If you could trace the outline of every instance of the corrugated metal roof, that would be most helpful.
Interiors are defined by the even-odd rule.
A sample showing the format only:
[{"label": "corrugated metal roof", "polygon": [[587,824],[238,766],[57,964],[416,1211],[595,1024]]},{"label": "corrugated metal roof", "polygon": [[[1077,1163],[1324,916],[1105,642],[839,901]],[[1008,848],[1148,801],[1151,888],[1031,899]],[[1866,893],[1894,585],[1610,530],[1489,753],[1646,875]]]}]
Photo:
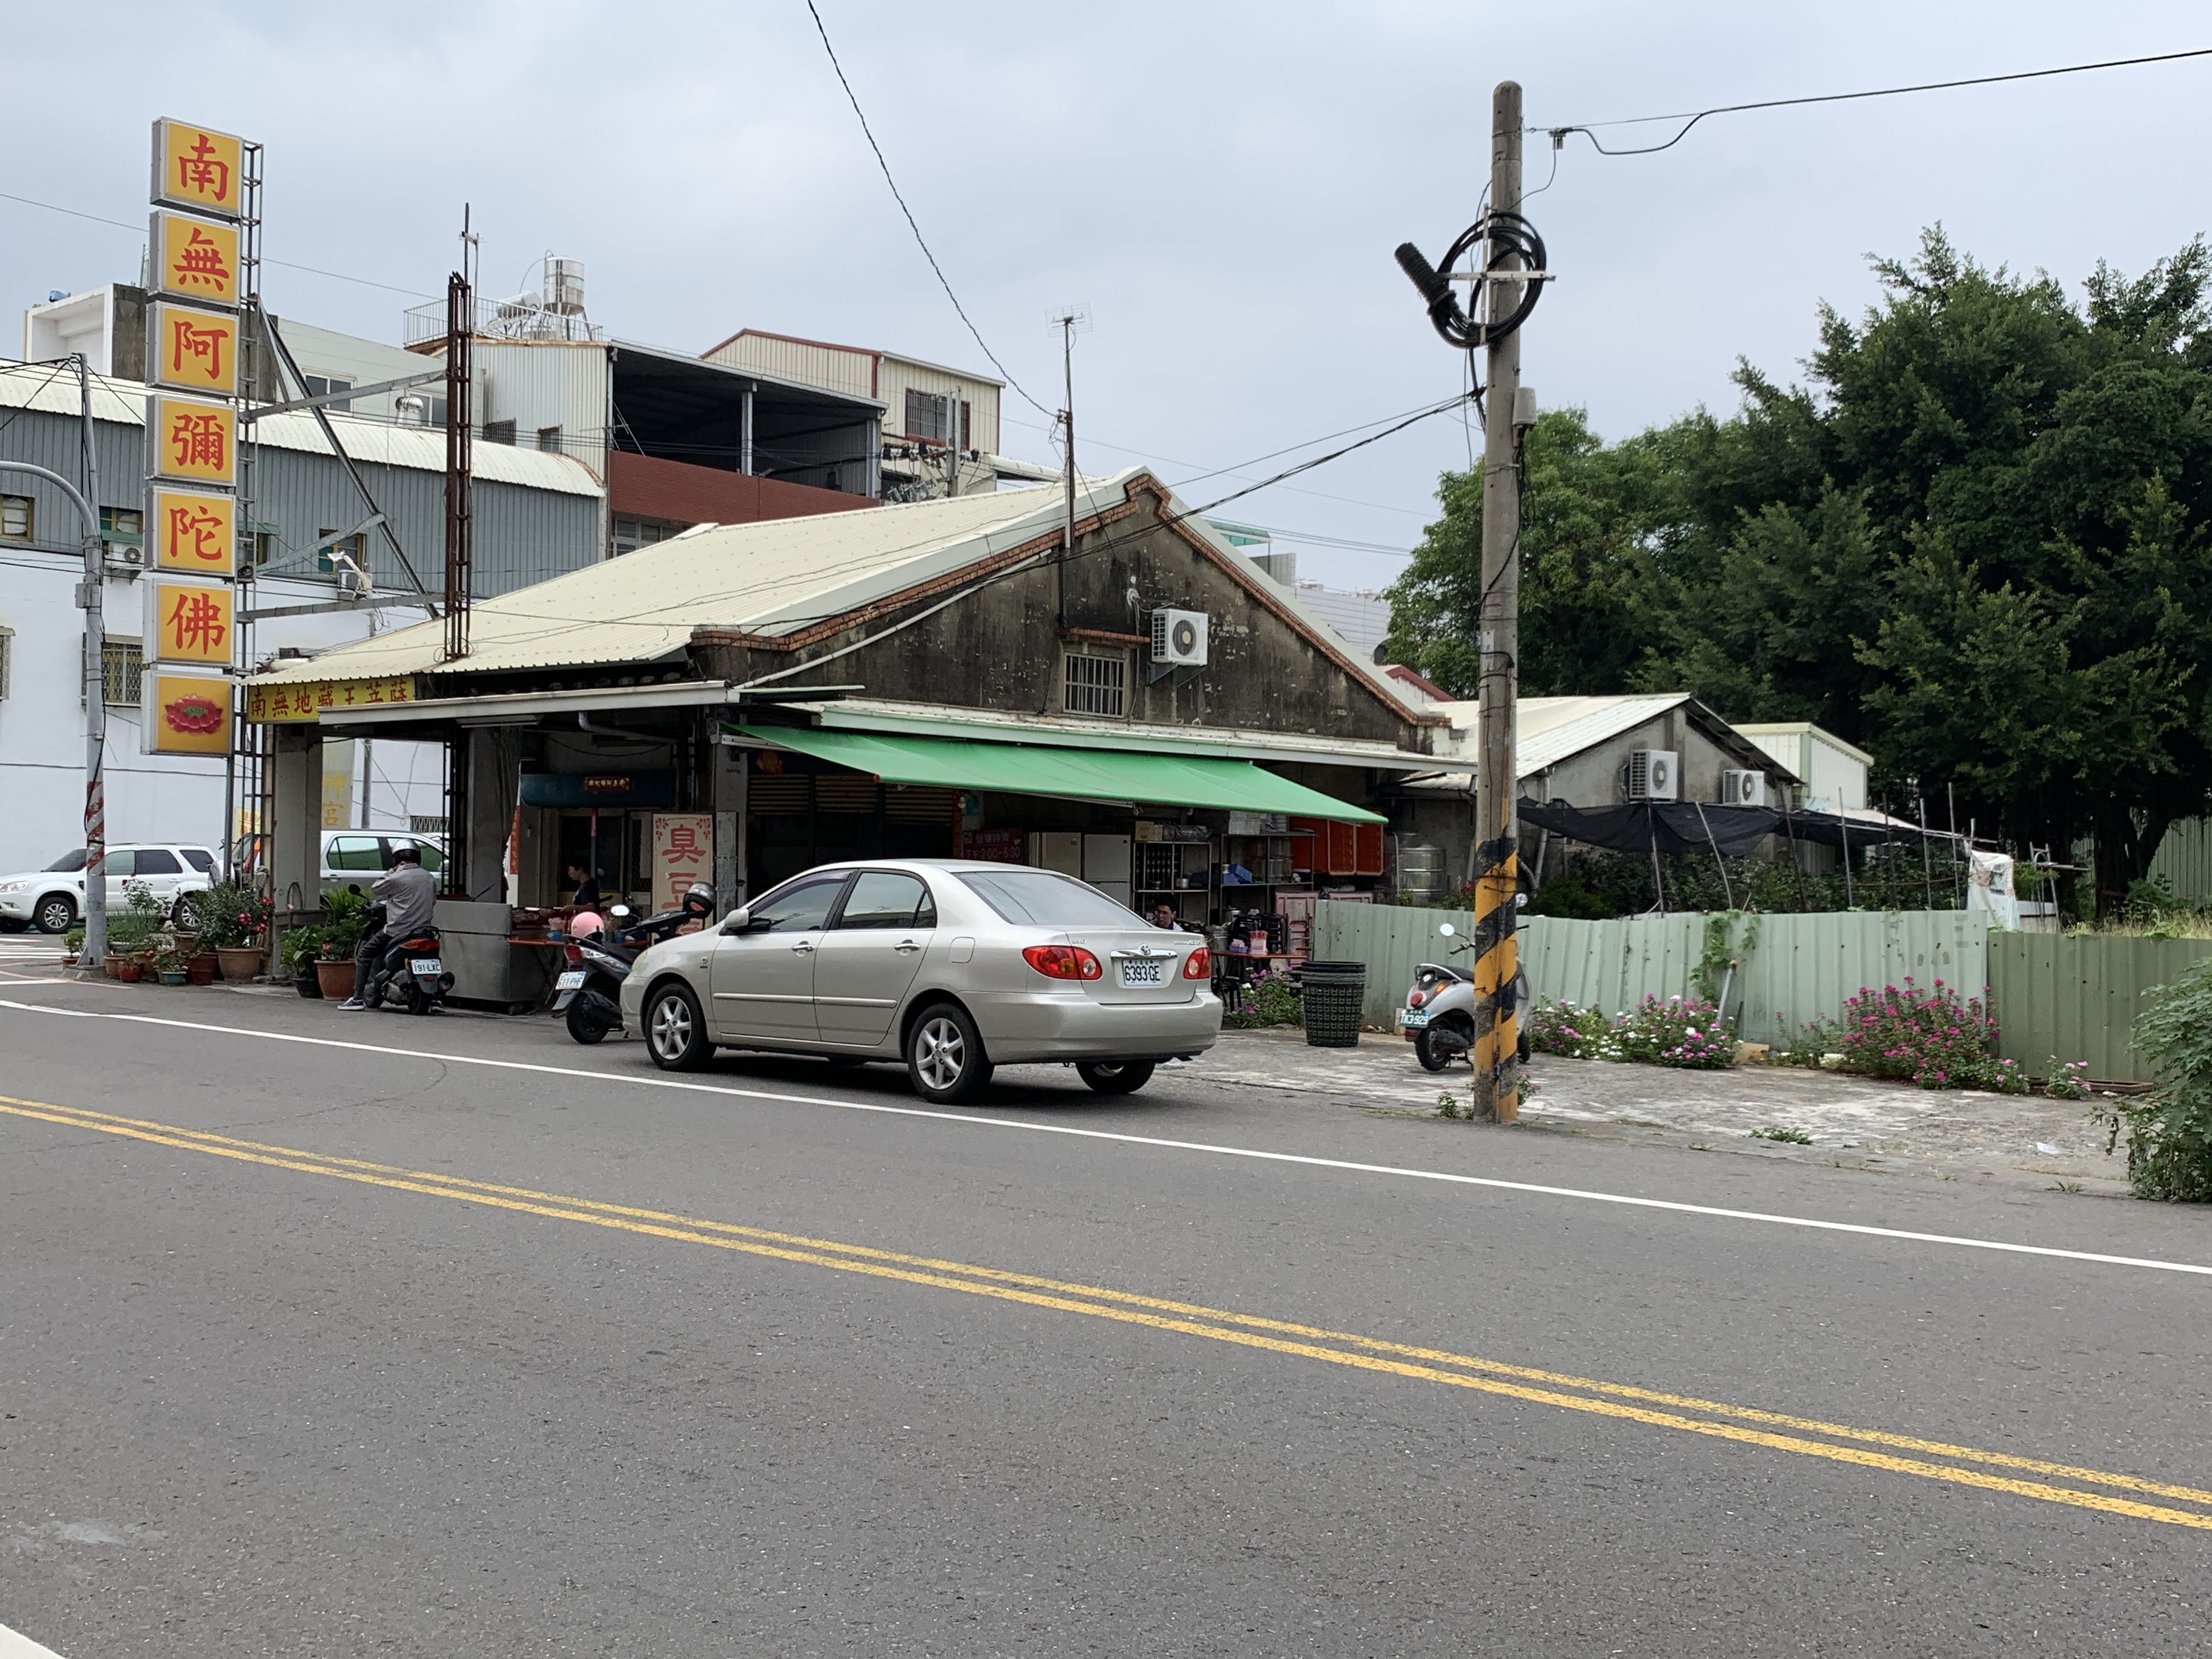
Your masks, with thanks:
[{"label": "corrugated metal roof", "polygon": [[[848,611],[1035,538],[1060,523],[1065,504],[1059,490],[1042,487],[734,526],[709,526],[473,606],[468,672],[659,659],[681,653],[699,628],[775,635]],[[431,623],[378,636],[276,672],[274,683],[423,672],[439,666],[443,623]],[[1124,499],[1119,480],[1103,480],[1078,493],[1078,516],[1087,516]]]},{"label": "corrugated metal roof", "polygon": [[[1523,779],[1544,771],[1565,760],[1691,701],[1687,694],[1525,697],[1517,702],[1517,769]],[[1465,701],[1428,705],[1432,712],[1449,715],[1453,726],[1453,750],[1464,759],[1474,758],[1477,702]]]},{"label": "corrugated metal roof", "polygon": [[[626,555],[474,605],[466,672],[661,660],[681,653],[698,629],[779,636],[856,610],[1034,540],[1060,526],[1065,509],[1060,489],[1038,487],[738,526],[703,526]],[[274,672],[270,684],[416,673],[435,670],[442,659],[443,623],[430,623],[363,641]],[[1261,590],[1279,602],[1320,640],[1332,636],[1201,520],[1191,516],[1170,494],[1166,509]],[[1124,504],[1131,481],[1152,475],[1139,466],[1109,477],[1079,479],[1075,514],[1079,520]],[[1388,678],[1337,644],[1340,659],[1398,706]]]},{"label": "corrugated metal roof", "polygon": [[[446,465],[444,428],[396,425],[333,413],[331,417],[348,454],[355,460],[443,473]],[[474,475],[479,478],[570,495],[599,496],[605,492],[582,464],[562,455],[478,441],[472,447]],[[0,406],[76,417],[82,411],[78,387],[72,371],[52,372],[48,365],[0,364]],[[94,420],[143,428],[146,386],[137,382],[96,375],[91,388]],[[259,440],[267,446],[326,456],[331,453],[311,413],[299,412],[264,416],[252,423]]]}]

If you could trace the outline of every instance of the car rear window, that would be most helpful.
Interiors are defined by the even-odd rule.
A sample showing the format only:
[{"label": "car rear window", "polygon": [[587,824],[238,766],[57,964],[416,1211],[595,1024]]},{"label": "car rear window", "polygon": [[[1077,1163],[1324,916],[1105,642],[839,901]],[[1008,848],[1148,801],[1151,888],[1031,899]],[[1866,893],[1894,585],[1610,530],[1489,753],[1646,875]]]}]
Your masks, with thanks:
[{"label": "car rear window", "polygon": [[1144,927],[1142,920],[1091,886],[1052,872],[1030,869],[1009,869],[1005,871],[957,872],[959,881],[978,894],[1001,918],[1010,923],[1060,928],[1073,927]]},{"label": "car rear window", "polygon": [[179,849],[185,862],[200,873],[211,873],[214,866],[214,859],[212,854],[204,849],[186,848]]}]

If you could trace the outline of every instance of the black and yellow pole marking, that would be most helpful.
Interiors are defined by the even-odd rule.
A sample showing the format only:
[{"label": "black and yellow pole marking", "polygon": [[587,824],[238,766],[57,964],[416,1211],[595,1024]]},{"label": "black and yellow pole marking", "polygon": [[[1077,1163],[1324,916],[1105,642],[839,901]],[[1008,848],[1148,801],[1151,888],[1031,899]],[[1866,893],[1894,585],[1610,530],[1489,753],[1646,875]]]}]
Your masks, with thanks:
[{"label": "black and yellow pole marking", "polygon": [[1478,1118],[1502,1123],[1514,1121],[1518,1109],[1518,1032],[1514,988],[1517,968],[1517,844],[1511,830],[1478,848],[1473,933],[1475,958],[1474,968],[1476,1035],[1470,1057],[1475,1076],[1474,1103]]}]

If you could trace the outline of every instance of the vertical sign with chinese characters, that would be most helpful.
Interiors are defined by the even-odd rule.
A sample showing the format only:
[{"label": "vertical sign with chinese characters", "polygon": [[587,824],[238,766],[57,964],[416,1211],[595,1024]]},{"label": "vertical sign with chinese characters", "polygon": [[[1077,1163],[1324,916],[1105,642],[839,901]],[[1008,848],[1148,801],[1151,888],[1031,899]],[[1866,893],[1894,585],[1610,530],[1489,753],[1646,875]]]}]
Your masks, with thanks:
[{"label": "vertical sign with chinese characters", "polygon": [[714,865],[713,817],[712,813],[654,813],[652,820],[653,860],[652,909],[657,912],[678,908],[685,894],[693,885],[712,886]]},{"label": "vertical sign with chinese characters", "polygon": [[231,673],[239,649],[238,563],[240,410],[252,296],[246,268],[258,211],[258,149],[233,134],[165,118],[153,123],[149,234],[152,294],[147,309],[147,412],[144,518],[152,565],[143,585],[142,748],[144,752],[220,757],[230,753],[234,719]]}]

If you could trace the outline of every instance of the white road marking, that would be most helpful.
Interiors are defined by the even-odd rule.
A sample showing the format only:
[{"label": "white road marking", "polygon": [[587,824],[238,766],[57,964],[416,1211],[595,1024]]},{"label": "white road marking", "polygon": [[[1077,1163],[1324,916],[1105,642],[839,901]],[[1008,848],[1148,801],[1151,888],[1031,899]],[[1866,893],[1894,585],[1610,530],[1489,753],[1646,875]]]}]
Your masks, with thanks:
[{"label": "white road marking", "polygon": [[0,1659],[62,1659],[54,1651],[4,1626],[0,1626]]},{"label": "white road marking", "polygon": [[0,1009],[72,1018],[119,1020],[216,1035],[302,1044],[435,1062],[549,1075],[596,1083],[657,1088],[937,1121],[969,1127],[1022,1131],[1158,1149],[1477,1188],[1691,1215],[1950,1247],[2212,1277],[2212,1266],[2085,1251],[1724,1207],[1441,1171],[938,1110],[708,1084],[654,1073],[631,1074],[228,1027],[149,1016],[47,1007],[0,999]]}]

